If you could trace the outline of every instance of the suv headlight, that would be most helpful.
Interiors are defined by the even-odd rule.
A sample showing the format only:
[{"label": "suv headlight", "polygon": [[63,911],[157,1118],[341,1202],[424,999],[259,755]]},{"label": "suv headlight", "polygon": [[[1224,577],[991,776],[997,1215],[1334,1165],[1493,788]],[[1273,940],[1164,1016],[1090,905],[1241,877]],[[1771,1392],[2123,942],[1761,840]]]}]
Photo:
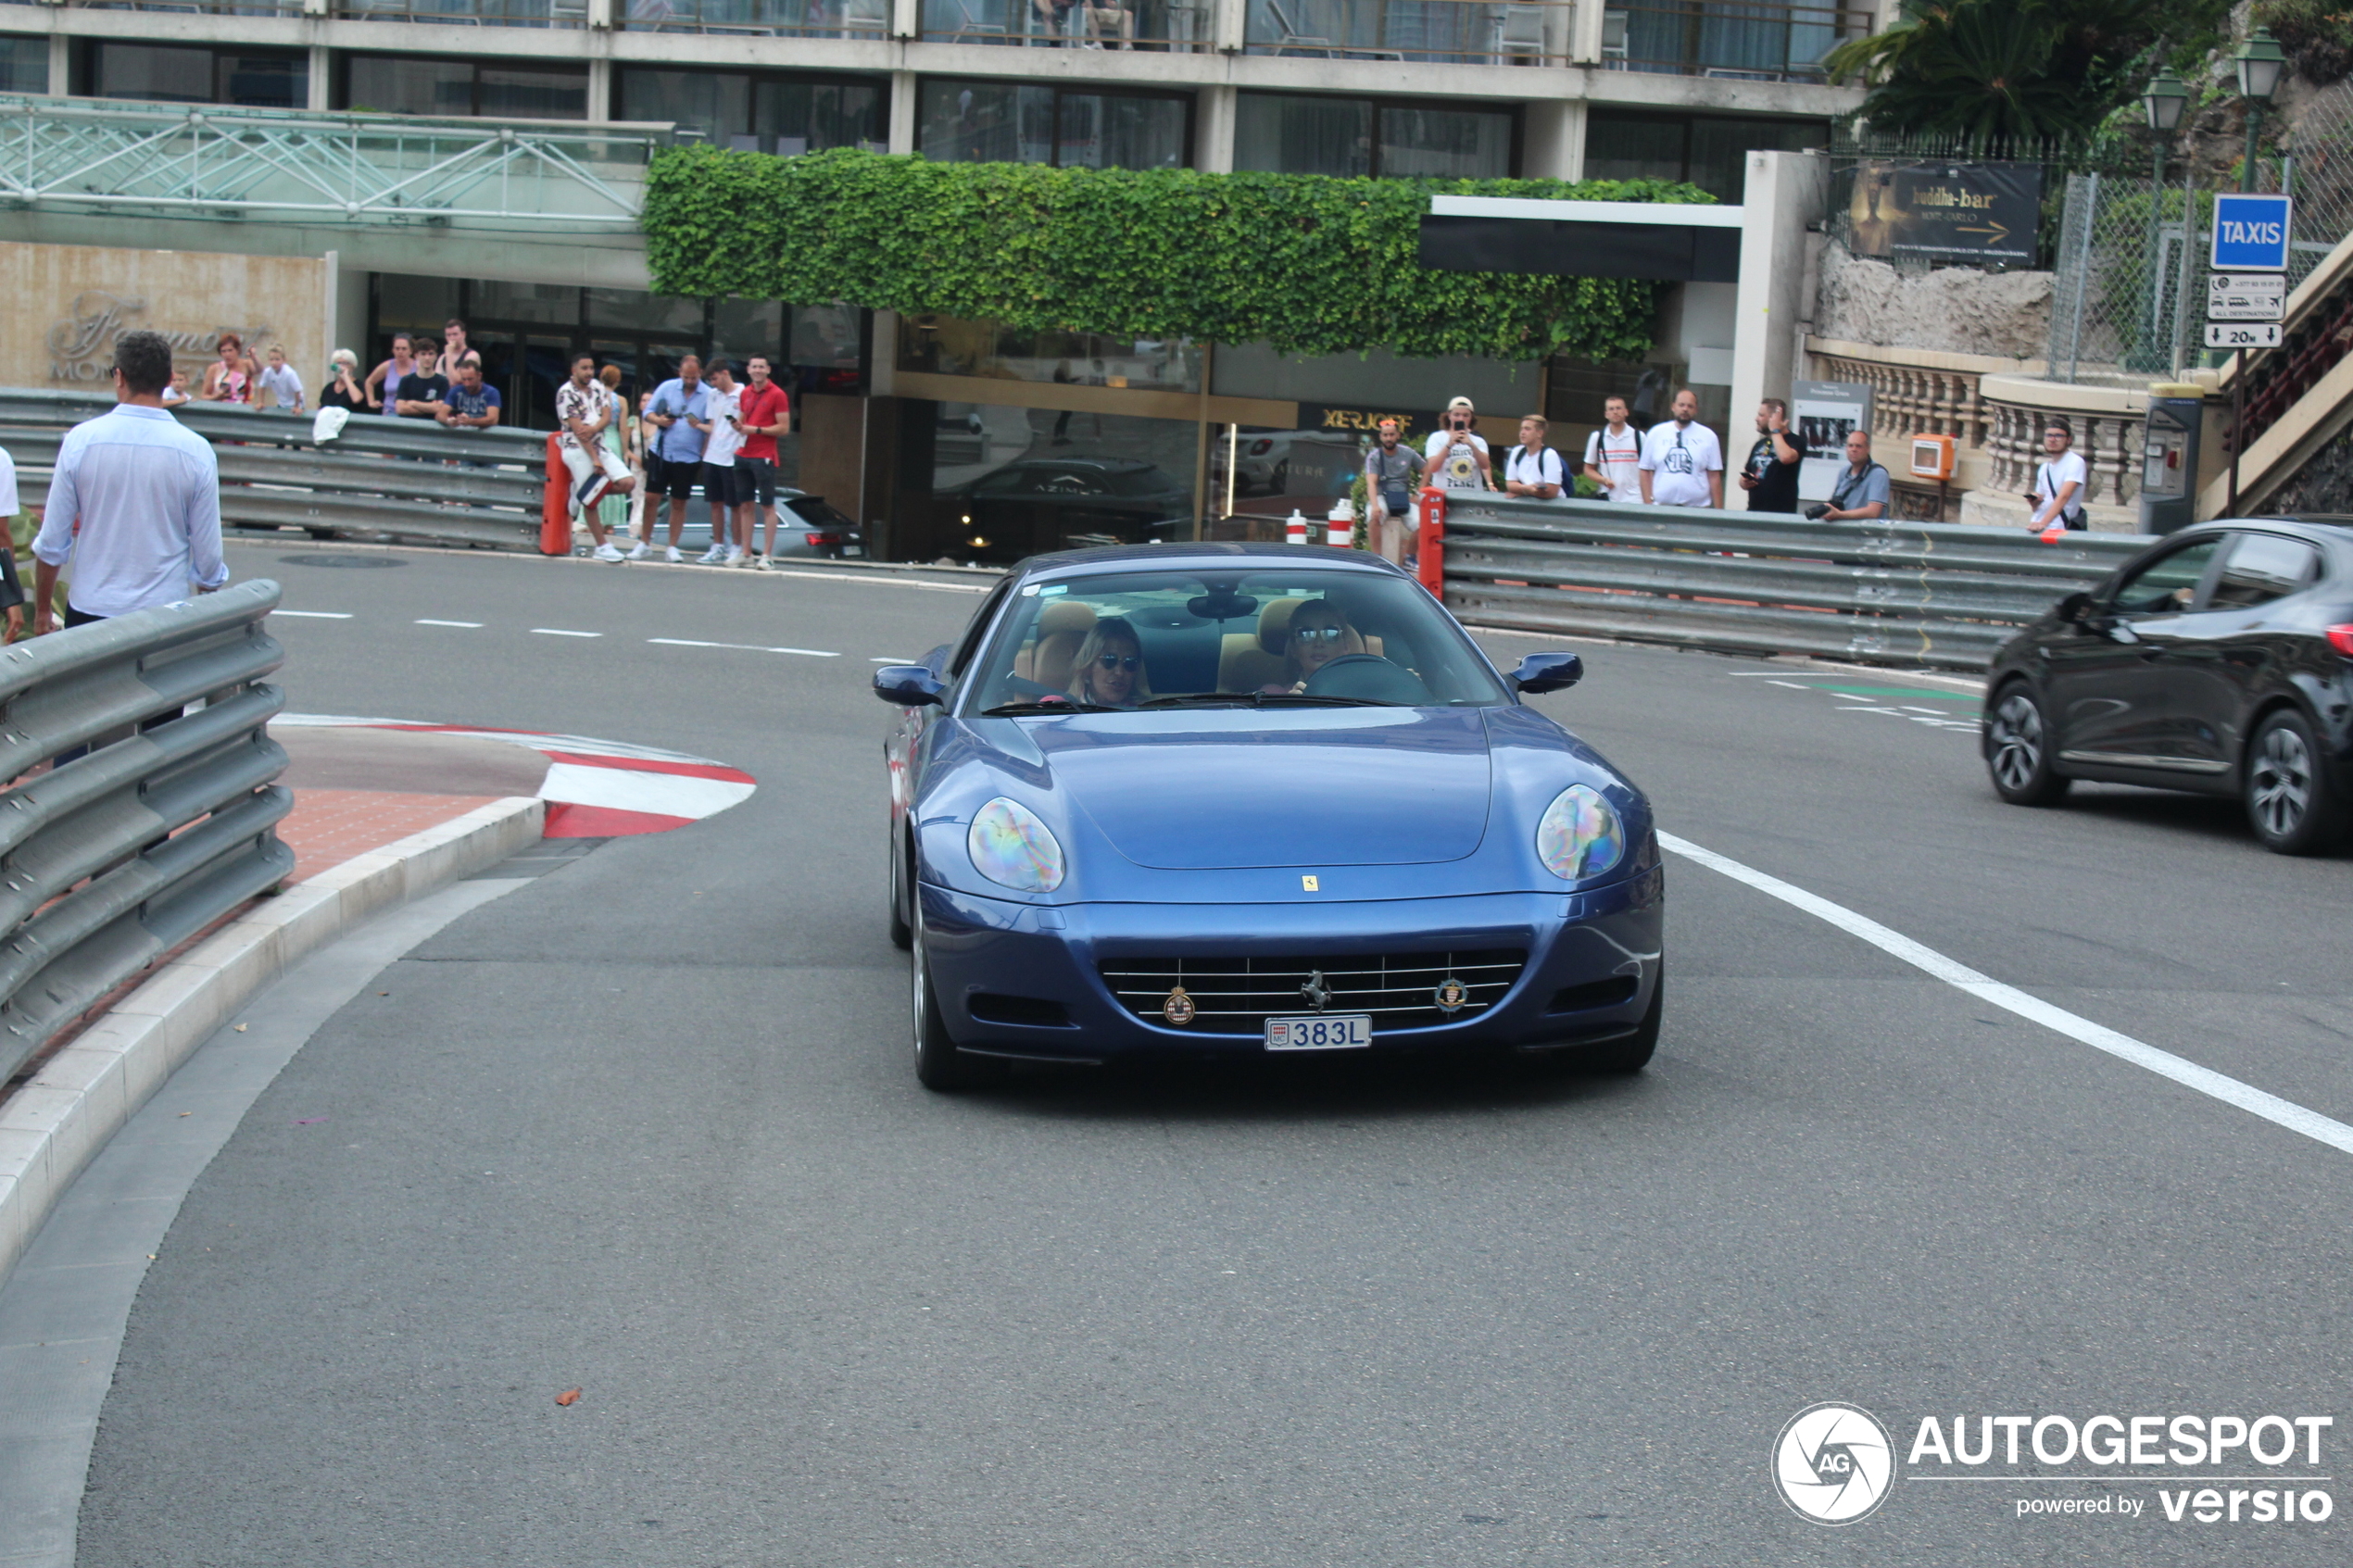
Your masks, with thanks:
[{"label": "suv headlight", "polygon": [[1063,848],[1044,822],[1032,811],[1010,798],[1000,797],[988,801],[976,813],[968,833],[968,850],[974,866],[982,876],[1001,885],[1029,893],[1054,892],[1066,876]]},{"label": "suv headlight", "polygon": [[1556,875],[1574,882],[1605,873],[1618,863],[1626,849],[1626,835],[1620,818],[1597,791],[1582,784],[1570,785],[1555,797],[1541,818],[1536,835],[1536,847],[1542,863]]}]

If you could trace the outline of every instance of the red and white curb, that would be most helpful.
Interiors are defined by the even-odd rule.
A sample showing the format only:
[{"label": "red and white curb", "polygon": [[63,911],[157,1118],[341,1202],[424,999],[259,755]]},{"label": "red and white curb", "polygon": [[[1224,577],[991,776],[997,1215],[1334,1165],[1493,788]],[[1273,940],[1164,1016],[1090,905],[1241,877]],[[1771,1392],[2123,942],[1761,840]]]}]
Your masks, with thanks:
[{"label": "red and white curb", "polygon": [[282,713],[271,722],[278,726],[367,728],[474,737],[538,751],[551,761],[537,796],[547,803],[545,838],[622,836],[671,831],[736,806],[754,793],[757,782],[748,772],[692,755],[590,737],[372,718]]}]

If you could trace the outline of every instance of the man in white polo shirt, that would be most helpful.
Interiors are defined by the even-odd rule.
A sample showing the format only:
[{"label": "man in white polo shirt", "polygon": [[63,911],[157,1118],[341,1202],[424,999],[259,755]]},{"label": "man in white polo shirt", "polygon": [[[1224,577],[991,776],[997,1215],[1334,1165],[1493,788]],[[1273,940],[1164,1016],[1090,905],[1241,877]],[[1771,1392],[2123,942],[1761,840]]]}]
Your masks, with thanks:
[{"label": "man in white polo shirt", "polygon": [[61,570],[72,562],[66,621],[69,627],[183,601],[191,589],[207,594],[225,585],[231,573],[222,554],[217,463],[211,445],[182,425],[161,404],[172,370],[170,344],[154,331],[132,331],[117,339],[112,378],[119,408],[70,429],[61,443],[42,527],[32,545],[36,558],[33,621],[36,635],[55,630],[54,590]]},{"label": "man in white polo shirt", "polygon": [[1607,499],[1616,502],[1640,502],[1642,498],[1640,479],[1642,434],[1629,424],[1627,399],[1615,394],[1604,400],[1605,424],[1589,437],[1584,455],[1583,475],[1605,488]]},{"label": "man in white polo shirt", "polygon": [[1721,508],[1723,502],[1723,461],[1720,445],[1715,433],[1696,422],[1698,405],[1695,393],[1688,387],[1678,391],[1672,402],[1672,419],[1651,427],[1643,438],[1640,477],[1643,500],[1652,504]]}]

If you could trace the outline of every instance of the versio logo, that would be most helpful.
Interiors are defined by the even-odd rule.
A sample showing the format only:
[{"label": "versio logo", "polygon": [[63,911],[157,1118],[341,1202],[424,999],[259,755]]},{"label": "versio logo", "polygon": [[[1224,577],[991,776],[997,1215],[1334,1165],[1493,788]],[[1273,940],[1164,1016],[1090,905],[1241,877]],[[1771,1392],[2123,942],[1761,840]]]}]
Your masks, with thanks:
[{"label": "versio logo", "polygon": [[1883,1503],[1895,1472],[1893,1446],[1885,1428],[1866,1410],[1841,1402],[1822,1402],[1802,1411],[1786,1424],[1775,1443],[1772,1459],[1773,1479],[1783,1500],[1802,1517],[1825,1525],[1843,1525],[1866,1518]]}]

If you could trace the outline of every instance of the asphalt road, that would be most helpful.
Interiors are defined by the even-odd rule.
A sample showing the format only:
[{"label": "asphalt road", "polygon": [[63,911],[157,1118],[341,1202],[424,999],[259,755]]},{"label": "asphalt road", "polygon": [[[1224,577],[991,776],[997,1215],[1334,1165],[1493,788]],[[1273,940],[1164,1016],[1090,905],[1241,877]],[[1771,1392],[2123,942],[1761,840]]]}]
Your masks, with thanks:
[{"label": "asphalt road", "polygon": [[[1923,1415],[2334,1414],[2317,1469],[2353,1436],[2346,1310],[2353,1157],[2029,1022],[1688,859],[1670,866],[1670,992],[1659,1059],[1633,1082],[1330,1061],[1206,1074],[1025,1076],[1000,1092],[942,1099],[912,1080],[903,961],[882,926],[880,732],[869,663],[947,641],[977,601],[953,587],[404,555],[381,571],[283,562],[329,552],[238,547],[233,568],[286,583],[283,621],[293,709],[571,731],[701,753],[759,777],[748,804],[673,834],[616,841],[452,922],[317,1032],[190,1193],[139,1294],[89,1477],[82,1564],[1140,1564],[2341,1563],[2349,1523],[2167,1523],[2151,1480],[2069,1465],[1906,1471],[1879,1513],[1842,1530],[1803,1521],[1773,1491],[1768,1458],[1788,1418],[1822,1399],[1869,1407],[1907,1449]],[[2056,811],[2003,808],[1982,782],[1965,696],[1931,681],[1590,645],[1584,685],[1539,701],[1633,774],[1675,834],[1807,889],[2070,1011],[2338,1119],[2353,1120],[2345,938],[2348,863],[2264,855],[2230,806],[2101,788]],[[2030,1498],[2109,1498],[2109,1513],[2019,1517]],[[1506,659],[1541,640],[1493,635]]]}]

